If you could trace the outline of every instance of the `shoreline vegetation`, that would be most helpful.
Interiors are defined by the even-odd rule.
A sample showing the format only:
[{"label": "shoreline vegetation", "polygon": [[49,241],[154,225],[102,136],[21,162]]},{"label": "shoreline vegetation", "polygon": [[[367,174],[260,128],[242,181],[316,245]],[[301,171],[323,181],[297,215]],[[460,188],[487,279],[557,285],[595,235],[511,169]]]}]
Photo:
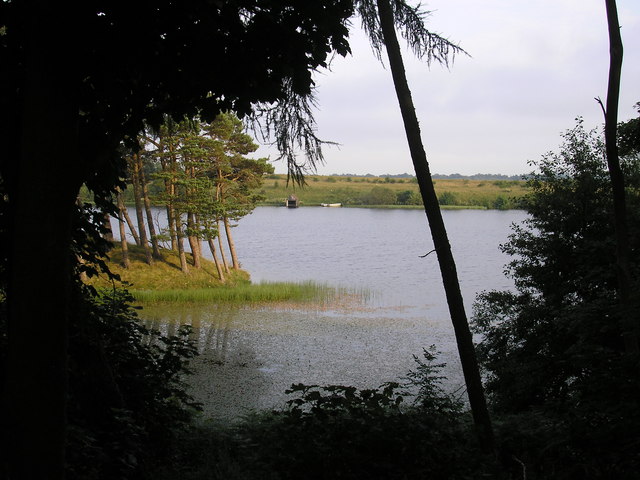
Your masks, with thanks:
[{"label": "shoreline vegetation", "polygon": [[[311,175],[305,177],[306,185],[301,187],[287,181],[286,175],[278,174],[271,174],[264,177],[262,189],[258,192],[265,198],[259,205],[283,205],[286,198],[292,194],[297,196],[302,206],[318,206],[324,203],[339,203],[345,207],[390,208],[423,208],[416,177],[410,176],[357,176],[335,175],[331,176]],[[495,179],[490,177],[481,179],[469,178],[434,178],[435,188],[441,208],[494,209],[513,209],[518,208],[517,200],[529,191],[525,180],[505,179]]]},{"label": "shoreline vegetation", "polygon": [[190,303],[207,302],[241,304],[254,304],[292,302],[322,305],[348,293],[325,284],[310,282],[263,282],[255,284],[251,283],[249,273],[243,270],[230,270],[225,276],[225,283],[219,280],[214,262],[202,257],[200,269],[191,268],[188,275],[182,274],[178,253],[169,249],[160,249],[162,258],[156,259],[152,265],[146,264],[146,256],[143,248],[134,244],[128,244],[130,265],[126,270],[122,265],[122,252],[118,244],[114,244],[106,263],[111,272],[118,275],[121,281],[110,281],[103,275],[89,279],[85,282],[99,290],[108,290],[124,286],[133,297],[138,304],[145,305],[167,303]]},{"label": "shoreline vegetation", "polygon": [[[256,192],[263,198],[257,205],[264,206],[283,206],[287,197],[292,194],[298,197],[301,206],[319,206],[324,203],[340,203],[342,207],[423,209],[416,178],[406,174],[401,176],[309,175],[305,177],[306,185],[300,187],[287,179],[287,174],[268,174],[263,177],[263,184]],[[520,208],[518,200],[529,191],[526,180],[507,177],[489,175],[457,178],[440,178],[434,175],[434,183],[441,209],[497,209],[504,210]],[[152,198],[165,187],[157,178],[150,182],[148,188]],[[134,206],[133,189],[128,187],[123,193],[125,205]],[[80,197],[87,202],[91,200],[85,189]]]}]

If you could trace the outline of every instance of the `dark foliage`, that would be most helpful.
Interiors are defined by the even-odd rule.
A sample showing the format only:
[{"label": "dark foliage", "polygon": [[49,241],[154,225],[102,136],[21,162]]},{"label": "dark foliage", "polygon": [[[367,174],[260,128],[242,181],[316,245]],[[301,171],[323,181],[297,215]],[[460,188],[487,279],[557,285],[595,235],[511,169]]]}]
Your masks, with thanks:
[{"label": "dark foliage", "polygon": [[[114,290],[113,294],[99,297],[77,287],[73,309],[69,351],[69,365],[67,478],[74,479],[146,478],[150,468],[170,462],[177,435],[184,431],[199,407],[186,392],[183,378],[188,372],[188,360],[197,353],[189,338],[190,329],[182,326],[175,337],[166,337],[146,329],[138,320],[136,312],[130,305],[131,299],[124,291]],[[5,372],[6,352],[6,306],[4,299],[0,304],[0,372]]]},{"label": "dark foliage", "polygon": [[[640,464],[638,436],[640,417],[634,404],[640,396],[638,355],[625,352],[623,337],[629,330],[629,322],[636,322],[640,304],[636,295],[631,309],[621,310],[616,299],[615,245],[610,184],[601,139],[593,132],[585,132],[580,120],[576,127],[566,133],[560,153],[546,155],[537,164],[539,171],[529,178],[531,193],[522,199],[522,206],[531,215],[523,225],[515,225],[511,236],[502,249],[513,258],[506,271],[515,281],[516,291],[483,292],[475,306],[475,330],[484,336],[477,350],[487,375],[487,389],[494,409],[498,412],[509,427],[502,429],[507,450],[534,465],[535,478],[631,478]],[[640,194],[640,166],[637,156],[627,156],[623,165],[626,176],[633,277],[637,281],[640,262]]]},{"label": "dark foliage", "polygon": [[68,478],[143,478],[150,467],[168,461],[177,434],[187,426],[198,406],[185,392],[183,377],[188,373],[187,362],[197,353],[189,339],[190,329],[182,326],[175,337],[165,337],[148,330],[139,323],[135,310],[130,306],[131,298],[123,291],[114,291],[112,295],[97,297],[79,295],[74,313],[70,341],[70,368]]},{"label": "dark foliage", "polygon": [[[374,389],[360,389],[350,386],[332,385],[328,386],[294,385],[287,392],[293,396],[285,410],[255,414],[232,428],[196,428],[183,443],[179,470],[165,471],[162,478],[203,479],[360,479],[458,479],[501,478],[493,461],[482,454],[473,435],[470,417],[457,399],[442,391],[440,370],[443,365],[436,364],[434,351],[425,351],[423,359],[416,358],[418,368],[409,375],[407,384],[388,383]],[[404,405],[411,396],[414,401],[411,405]]]}]

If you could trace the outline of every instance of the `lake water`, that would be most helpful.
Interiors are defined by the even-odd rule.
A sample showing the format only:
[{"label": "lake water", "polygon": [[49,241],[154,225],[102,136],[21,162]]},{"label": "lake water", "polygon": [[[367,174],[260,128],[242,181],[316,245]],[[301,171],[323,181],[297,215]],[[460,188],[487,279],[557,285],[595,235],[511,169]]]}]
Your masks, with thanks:
[{"label": "lake water", "polygon": [[[293,383],[320,384],[349,384],[363,388],[401,379],[415,364],[412,355],[421,355],[422,349],[434,343],[442,353],[438,359],[447,363],[448,387],[455,389],[463,384],[436,255],[420,257],[433,249],[425,214],[419,210],[304,207],[297,209],[278,207],[259,207],[233,230],[241,266],[249,272],[253,281],[315,281],[355,292],[336,304],[305,308],[281,305],[257,308],[204,305],[174,308],[146,308],[141,315],[156,328],[169,332],[182,323],[192,324],[201,355],[194,367],[196,372],[191,381],[194,395],[205,405],[205,416],[223,419],[236,418],[249,410],[276,407],[287,401],[283,391]],[[483,290],[511,288],[512,283],[502,275],[506,257],[498,250],[510,232],[510,226],[527,218],[523,211],[463,210],[444,210],[443,215],[452,247],[469,317],[475,295]],[[357,292],[366,292],[366,300],[360,301]]]}]

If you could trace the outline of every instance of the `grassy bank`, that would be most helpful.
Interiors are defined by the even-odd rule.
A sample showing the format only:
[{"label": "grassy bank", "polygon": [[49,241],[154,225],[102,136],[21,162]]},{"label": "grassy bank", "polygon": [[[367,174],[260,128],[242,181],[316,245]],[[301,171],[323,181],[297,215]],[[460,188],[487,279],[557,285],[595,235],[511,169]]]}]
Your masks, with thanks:
[{"label": "grassy bank", "polygon": [[[282,205],[289,194],[296,194],[304,206],[314,206],[323,203],[341,203],[346,206],[377,206],[384,205],[398,207],[409,207],[420,204],[418,184],[414,178],[323,176],[308,176],[306,187],[295,187],[291,184],[287,185],[286,176],[275,174],[265,179],[261,193],[265,198],[264,203],[270,205]],[[444,207],[466,207],[507,209],[516,207],[516,199],[527,193],[525,181],[509,180],[436,179],[434,183],[440,204]]]},{"label": "grassy bank", "polygon": [[[220,282],[214,262],[201,258],[202,267],[196,270],[191,264],[191,255],[187,254],[190,267],[189,274],[182,273],[177,252],[161,249],[162,258],[155,260],[152,266],[146,263],[143,248],[129,244],[130,268],[126,269],[122,266],[122,252],[118,243],[111,252],[107,264],[112,272],[118,274],[136,300],[142,303],[160,303],[164,302],[177,303],[202,302],[223,303],[245,303],[307,301],[323,302],[332,298],[338,293],[334,288],[313,282],[291,283],[280,282],[252,284],[246,271],[238,270],[225,274],[225,282]],[[112,288],[113,284],[103,277],[90,279],[88,283],[98,288]]]}]

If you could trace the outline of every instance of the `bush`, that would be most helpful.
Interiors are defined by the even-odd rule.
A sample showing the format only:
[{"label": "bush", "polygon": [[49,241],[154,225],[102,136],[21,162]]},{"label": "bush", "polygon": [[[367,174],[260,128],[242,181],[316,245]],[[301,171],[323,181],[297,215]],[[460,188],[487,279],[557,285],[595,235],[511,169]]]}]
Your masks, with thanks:
[{"label": "bush", "polygon": [[388,188],[384,187],[373,187],[370,191],[364,194],[361,198],[364,205],[392,205],[396,204],[397,199],[396,195],[394,191]]},{"label": "bush", "polygon": [[409,190],[408,190],[397,193],[396,203],[400,205],[422,205],[422,199],[419,193]]},{"label": "bush", "polygon": [[[295,396],[288,404],[288,409],[255,419],[241,428],[242,435],[247,436],[246,446],[237,456],[253,465],[253,472],[267,478],[290,479],[366,479],[478,478],[494,467],[479,451],[475,436],[460,403],[441,389],[439,372],[443,365],[436,365],[433,351],[424,351],[424,360],[418,361],[418,369],[410,375],[408,384],[387,383],[376,389],[359,389],[349,386],[321,386],[293,385],[287,393]],[[405,406],[404,401],[410,388],[418,390],[415,406]]]},{"label": "bush", "polygon": [[[424,351],[422,359],[416,359],[417,369],[409,374],[406,384],[388,383],[373,389],[360,389],[350,386],[333,385],[329,386],[292,385],[288,392],[293,397],[285,410],[254,414],[233,428],[197,428],[185,438],[178,464],[184,465],[180,472],[169,470],[164,478],[201,479],[293,479],[326,480],[338,478],[350,480],[369,479],[451,479],[500,478],[492,458],[481,455],[469,417],[459,401],[441,388],[441,370],[444,365],[435,363],[436,354],[432,348]],[[410,406],[405,403],[409,397],[415,399]]]},{"label": "bush", "polygon": [[[640,310],[638,296],[624,309],[617,302],[615,245],[610,188],[602,141],[595,132],[585,132],[580,122],[575,128],[567,132],[560,153],[545,155],[538,163],[539,173],[532,174],[528,182],[531,192],[520,200],[530,218],[516,227],[502,250],[513,258],[506,269],[515,282],[515,290],[485,292],[477,298],[473,322],[482,339],[477,349],[487,376],[486,386],[494,411],[512,423],[520,423],[518,436],[506,429],[505,437],[516,456],[536,466],[538,478],[635,478],[640,464],[640,443],[636,434],[640,426],[640,414],[634,404],[640,396],[640,385],[637,372],[640,356],[624,348],[631,312]],[[628,189],[629,240],[632,254],[630,260],[637,290],[637,273],[640,266],[640,165],[636,156],[624,164]]]},{"label": "bush", "polygon": [[70,347],[70,372],[68,478],[145,478],[149,467],[167,461],[175,445],[176,435],[187,427],[194,413],[200,407],[186,393],[183,378],[188,372],[188,360],[197,353],[189,339],[190,329],[182,326],[175,337],[167,337],[149,331],[139,323],[135,312],[130,305],[131,298],[125,293],[116,291],[112,295],[101,297],[85,296],[77,301]]},{"label": "bush", "polygon": [[456,205],[457,203],[457,197],[453,192],[447,191],[442,192],[438,197],[438,201],[440,205]]}]

